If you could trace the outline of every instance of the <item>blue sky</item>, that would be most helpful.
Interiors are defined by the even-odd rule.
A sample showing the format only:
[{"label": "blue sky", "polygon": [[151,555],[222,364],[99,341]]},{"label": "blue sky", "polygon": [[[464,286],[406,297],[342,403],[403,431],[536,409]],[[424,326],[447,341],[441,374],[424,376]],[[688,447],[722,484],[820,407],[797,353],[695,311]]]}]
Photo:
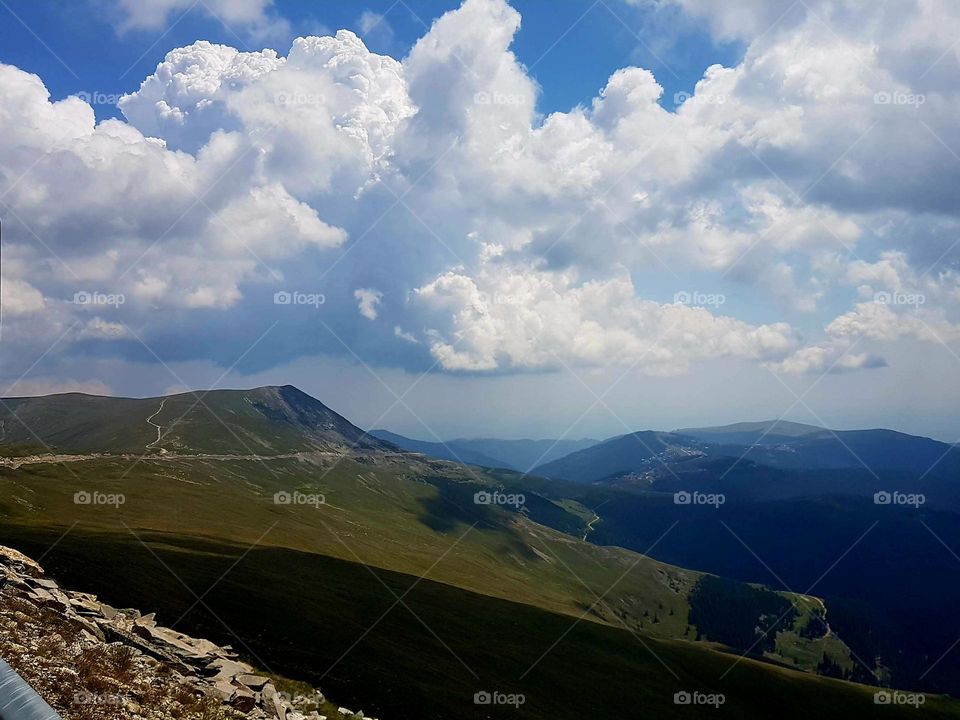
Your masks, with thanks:
[{"label": "blue sky", "polygon": [[[118,29],[112,19],[119,13],[102,0],[71,3],[49,3],[26,0],[6,0],[0,11],[0,45],[3,61],[42,76],[55,99],[83,91],[117,95],[134,91],[170,49],[202,39],[246,49],[273,47],[284,54],[294,36],[347,28],[362,36],[372,51],[402,57],[435,19],[460,3],[450,0],[405,4],[389,0],[354,2],[281,0],[275,4],[275,13],[289,20],[292,32],[281,38],[256,39],[242,25],[230,26],[196,6],[171,12],[171,22],[161,29]],[[743,52],[742,42],[714,42],[702,22],[680,23],[678,14],[644,8],[580,1],[523,0],[513,3],[524,19],[512,49],[544,89],[538,108],[542,112],[565,111],[578,104],[589,103],[616,68],[638,63],[653,71],[664,88],[663,105],[673,108],[676,92],[690,92],[707,67],[715,63],[733,65]],[[364,11],[382,16],[381,24],[365,34],[360,21]],[[98,118],[120,115],[115,107],[101,104],[95,107]]]},{"label": "blue sky", "polygon": [[5,0],[0,9],[0,216],[4,224],[0,383],[8,394],[73,390],[142,396],[188,387],[296,383],[358,421],[424,437],[438,435],[609,435],[640,427],[665,428],[777,416],[844,427],[884,425],[949,439],[960,436],[960,250],[959,9],[945,0],[880,5],[862,0],[827,0],[714,3],[701,0],[298,2],[283,0],[92,0],[67,4]]}]

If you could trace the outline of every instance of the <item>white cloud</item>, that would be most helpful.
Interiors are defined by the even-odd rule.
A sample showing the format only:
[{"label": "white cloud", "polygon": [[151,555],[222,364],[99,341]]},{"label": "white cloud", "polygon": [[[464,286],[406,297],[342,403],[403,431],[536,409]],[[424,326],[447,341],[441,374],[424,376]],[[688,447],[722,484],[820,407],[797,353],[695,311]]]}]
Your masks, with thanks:
[{"label": "white cloud", "polygon": [[603,281],[579,282],[568,273],[546,273],[527,268],[496,268],[487,269],[477,278],[450,271],[414,291],[417,298],[442,321],[449,318],[444,327],[430,330],[430,353],[448,370],[487,371],[497,369],[555,369],[571,366],[636,366],[657,374],[683,373],[691,364],[704,359],[730,356],[763,360],[782,357],[794,349],[796,342],[787,324],[754,326],[696,307],[638,299],[632,283],[626,275]]},{"label": "white cloud", "polygon": [[[880,364],[874,352],[843,353],[853,337],[881,343],[953,337],[959,294],[956,270],[918,268],[923,229],[936,223],[947,262],[959,212],[960,165],[947,158],[943,145],[960,148],[960,86],[952,44],[960,27],[960,7],[940,0],[866,5],[840,0],[801,2],[765,34],[789,3],[671,1],[707,23],[717,38],[746,41],[744,59],[734,67],[711,66],[676,113],[663,109],[658,79],[643,67],[617,69],[591,103],[543,117],[536,111],[540,88],[510,49],[521,16],[502,0],[470,0],[438,19],[402,62],[371,52],[353,32],[296,39],[285,57],[272,50],[246,52],[201,41],[172,51],[120,106],[126,119],[95,123],[91,108],[76,97],[53,102],[39,77],[0,65],[0,190],[15,213],[5,228],[4,306],[11,320],[4,337],[53,340],[74,322],[91,323],[89,314],[64,302],[79,288],[124,294],[129,301],[73,337],[111,339],[119,321],[164,343],[198,323],[221,329],[254,325],[278,309],[262,297],[297,288],[347,300],[325,305],[326,321],[339,330],[357,322],[350,295],[368,320],[389,316],[370,353],[401,351],[451,371],[512,372],[561,366],[639,366],[653,373],[672,373],[717,357],[756,359],[789,373],[864,368]],[[775,304],[744,315],[655,302],[643,279],[655,273],[682,288],[698,276],[738,285]],[[131,27],[155,27],[184,6],[177,0],[122,4]],[[839,293],[867,300],[884,291],[923,294],[923,312],[861,303],[838,313]],[[269,3],[247,0],[229,8],[231,21],[251,26],[274,18]],[[803,342],[786,320],[796,311],[813,315],[823,332]],[[359,27],[376,29],[369,14]]]},{"label": "white cloud", "polygon": [[405,331],[399,326],[394,326],[394,336],[409,343],[418,345],[419,341],[415,335],[409,332]]},{"label": "white cloud", "polygon": [[289,22],[271,11],[273,0],[207,0],[198,4],[195,0],[115,0],[117,11],[118,29],[122,31],[137,30],[159,30],[172,24],[184,13],[195,9],[229,27],[234,26],[239,30],[248,32],[254,38],[264,40],[284,38],[290,32]]},{"label": "white cloud", "polygon": [[358,308],[361,315],[365,318],[372,321],[378,318],[378,308],[382,301],[383,294],[378,290],[370,288],[359,288],[353,292],[354,298],[358,300]]},{"label": "white cloud", "polygon": [[109,339],[107,340],[126,338],[130,336],[126,327],[120,323],[107,321],[99,317],[94,317],[85,324],[79,331],[77,335],[79,339]]}]

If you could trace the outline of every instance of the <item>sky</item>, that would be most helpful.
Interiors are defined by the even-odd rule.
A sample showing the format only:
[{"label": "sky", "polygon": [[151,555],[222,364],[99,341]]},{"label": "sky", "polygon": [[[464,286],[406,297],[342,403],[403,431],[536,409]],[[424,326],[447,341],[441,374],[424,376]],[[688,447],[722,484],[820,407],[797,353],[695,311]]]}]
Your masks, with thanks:
[{"label": "sky", "polygon": [[0,307],[0,395],[75,391],[146,397],[189,389],[295,383],[363,427],[384,427],[416,437],[606,437],[626,432],[781,417],[838,428],[888,427],[953,442],[960,440],[960,197],[960,6],[950,0],[740,0],[454,1],[86,0],[70,4],[6,0],[0,1]]}]

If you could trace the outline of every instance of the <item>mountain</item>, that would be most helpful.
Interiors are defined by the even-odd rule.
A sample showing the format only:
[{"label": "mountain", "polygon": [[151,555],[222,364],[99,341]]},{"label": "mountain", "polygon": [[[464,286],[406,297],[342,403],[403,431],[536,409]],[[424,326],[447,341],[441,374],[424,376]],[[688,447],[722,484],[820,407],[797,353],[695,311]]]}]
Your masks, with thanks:
[{"label": "mountain", "polygon": [[679,435],[683,435],[705,442],[723,444],[750,445],[761,443],[766,445],[789,444],[810,436],[829,432],[821,427],[777,419],[768,421],[752,422],[742,422],[724,426],[680,429],[673,431]]},{"label": "mountain", "polygon": [[[208,638],[222,649],[228,642],[253,661],[257,674],[284,690],[283,698],[302,703],[316,686],[346,705],[387,720],[414,717],[425,720],[511,718],[522,720],[579,720],[590,717],[619,717],[630,707],[642,707],[656,718],[687,718],[697,711],[720,718],[849,718],[877,716],[876,699],[915,696],[791,670],[776,660],[762,661],[701,643],[665,640],[592,620],[589,611],[572,618],[532,606],[461,591],[428,578],[409,576],[270,545],[247,546],[142,533],[142,543],[80,530],[56,544],[51,533],[18,533],[14,539],[32,552],[49,550],[43,564],[60,585],[99,593],[95,604],[156,610],[156,622],[175,623],[174,630]],[[922,716],[936,720],[960,717],[960,703],[946,697],[926,695]],[[914,705],[890,702],[881,714],[892,719],[916,717]],[[57,605],[48,605],[44,613],[19,613],[21,623],[54,622]],[[515,703],[496,707],[475,700],[493,692],[516,697]],[[125,610],[132,626],[153,636],[137,611]],[[54,691],[66,690],[77,681],[67,658],[65,677]],[[706,705],[692,709],[683,699],[696,693]],[[319,708],[329,718],[361,717],[327,709]],[[722,597],[730,603],[753,602],[748,589],[740,599]],[[234,666],[217,667],[220,676],[229,676]],[[182,714],[186,720],[222,717]],[[230,684],[261,680],[244,676]],[[40,647],[49,648],[58,641],[54,636]],[[280,682],[281,674],[301,682]],[[110,672],[102,666],[94,678]],[[33,641],[17,637],[20,646]]]},{"label": "mountain", "polygon": [[[960,569],[953,551],[960,546],[957,517],[960,511],[960,452],[956,446],[885,429],[834,431],[773,421],[666,433],[637,433],[616,438],[536,469],[535,473],[556,479],[542,487],[545,494],[596,509],[598,518],[588,538],[595,543],[632,548],[666,562],[748,582],[764,582],[783,589],[815,588],[825,599],[834,628],[858,658],[879,658],[883,673],[896,684],[955,692],[960,688],[960,658],[949,654],[931,668],[931,660],[943,654],[945,638],[960,636],[960,623],[954,609],[960,602]],[[678,504],[677,497],[716,499],[706,505]],[[842,567],[831,568],[842,557]]]},{"label": "mountain", "polygon": [[534,440],[528,439],[512,440],[490,439],[458,439],[453,441],[457,447],[473,450],[498,459],[508,467],[521,472],[528,472],[534,467],[551,461],[594,445],[600,441],[590,438],[573,440],[563,439],[552,439]]},{"label": "mountain", "polygon": [[704,454],[698,443],[685,436],[655,431],[642,431],[613,438],[536,467],[533,472],[544,477],[581,482],[592,482],[625,474],[641,472],[655,464],[659,465],[665,458],[678,459]]},{"label": "mountain", "polygon": [[[9,545],[45,558],[51,574],[116,605],[141,605],[143,597],[178,630],[233,644],[252,665],[317,684],[345,702],[398,718],[415,706],[421,718],[487,718],[489,709],[470,700],[484,690],[524,693],[531,701],[511,717],[580,719],[587,710],[610,716],[634,706],[657,708],[658,716],[675,717],[674,693],[702,688],[731,693],[726,712],[760,717],[771,698],[751,693],[751,687],[776,688],[799,718],[819,711],[826,697],[851,713],[872,708],[871,689],[813,676],[821,664],[846,677],[872,679],[873,665],[861,672],[842,635],[833,629],[822,598],[712,576],[653,559],[635,542],[644,531],[617,518],[639,496],[610,486],[605,497],[578,494],[584,486],[524,476],[511,470],[474,468],[410,453],[366,434],[313,398],[289,386],[204,393],[198,407],[192,394],[142,400],[74,395],[13,400],[3,428],[24,422],[38,429],[0,438],[0,531]],[[617,439],[646,447],[657,457],[696,458],[669,433]],[[619,531],[634,550],[588,540]],[[29,441],[54,443],[56,452],[34,447],[25,455]]]},{"label": "mountain", "polygon": [[46,447],[63,452],[267,454],[332,450],[343,448],[386,450],[391,449],[293,385],[264,387],[248,390],[215,390],[141,399],[106,397],[75,393],[39,397],[5,398],[0,402],[0,442],[34,448]]},{"label": "mountain", "polygon": [[535,466],[591,446],[599,442],[592,439],[568,440],[532,440],[528,439],[512,440],[490,439],[455,439],[442,442],[435,442],[412,439],[383,429],[369,431],[371,435],[409,451],[422,453],[432,457],[486,467],[510,469],[525,473]]},{"label": "mountain", "polygon": [[[701,469],[701,477],[711,477],[704,463],[713,461],[710,466],[719,469],[716,476],[724,475],[723,468],[748,463],[774,470],[795,471],[793,475],[784,476],[777,492],[781,495],[809,494],[808,482],[819,483],[825,476],[821,473],[814,478],[812,471],[837,470],[830,483],[835,493],[870,495],[881,490],[906,489],[926,493],[930,501],[960,508],[960,488],[954,480],[960,472],[960,448],[943,442],[884,429],[835,431],[780,421],[744,423],[720,428],[688,429],[670,433],[644,431],[616,437],[535,468],[533,472],[546,477],[581,482],[616,482],[621,477],[630,482],[653,482],[655,474],[677,477],[679,464]],[[760,482],[755,486],[758,492],[766,493],[767,483]],[[870,477],[864,483],[863,472]]]},{"label": "mountain", "polygon": [[421,453],[430,457],[484,467],[497,468],[512,468],[510,464],[463,446],[454,441],[447,443],[416,440],[382,429],[377,429],[369,432],[371,436],[392,444],[398,447],[411,452]]}]

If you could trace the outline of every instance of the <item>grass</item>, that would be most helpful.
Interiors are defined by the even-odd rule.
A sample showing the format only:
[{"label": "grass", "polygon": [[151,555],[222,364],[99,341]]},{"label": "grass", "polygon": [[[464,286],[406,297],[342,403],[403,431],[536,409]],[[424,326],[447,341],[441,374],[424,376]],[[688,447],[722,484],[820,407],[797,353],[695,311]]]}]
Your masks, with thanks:
[{"label": "grass", "polygon": [[[141,606],[148,601],[162,623],[172,623],[203,595],[203,603],[188,612],[177,628],[234,646],[256,664],[278,675],[302,678],[346,706],[387,718],[552,718],[578,720],[589,717],[632,716],[640,708],[651,717],[688,717],[699,709],[673,705],[673,694],[681,690],[724,693],[726,701],[715,717],[865,717],[873,713],[872,688],[817,677],[711,650],[700,644],[659,639],[592,622],[575,622],[570,617],[393,572],[371,570],[355,563],[282,548],[253,548],[155,533],[142,535],[149,549],[128,535],[95,534],[75,528],[50,550],[43,563],[68,586],[97,593],[115,605]],[[30,554],[53,546],[57,533],[6,525],[3,541]],[[526,702],[517,709],[473,705],[473,694],[482,690],[524,694]],[[960,707],[931,696],[924,706],[924,717],[960,717]],[[913,717],[910,710],[884,708],[885,717]]]},{"label": "grass", "polygon": [[[232,645],[270,672],[315,683],[345,706],[391,717],[405,717],[415,707],[422,717],[499,717],[498,710],[472,704],[473,693],[483,690],[525,693],[531,705],[508,712],[509,717],[583,718],[584,700],[611,715],[649,706],[667,718],[688,709],[674,707],[671,694],[681,689],[730,692],[730,706],[755,714],[770,699],[751,685],[780,684],[792,704],[822,711],[816,692],[859,713],[870,691],[744,661],[721,682],[720,678],[735,660],[698,644],[667,641],[690,636],[688,594],[703,574],[670,566],[621,548],[596,546],[577,540],[587,515],[582,505],[551,502],[536,493],[536,479],[525,487],[528,507],[522,514],[474,504],[473,492],[490,484],[510,490],[518,475],[458,469],[384,459],[377,462],[304,460],[145,460],[133,466],[129,459],[113,458],[59,465],[40,464],[0,469],[0,518],[7,543],[39,555],[67,531],[43,562],[75,588],[99,593],[110,603],[158,611],[162,622],[173,623],[202,596],[205,600],[183,618],[179,629]],[[274,492],[296,489],[326,496],[322,506],[274,504]],[[798,637],[782,644],[793,662],[815,664],[820,657]],[[118,505],[76,505],[73,494],[80,490],[124,497]],[[954,708],[934,702],[925,706],[951,714]]]},{"label": "grass", "polygon": [[[577,616],[611,586],[597,617],[618,625],[625,621],[664,637],[681,636],[686,632],[686,594],[698,575],[615,548],[602,548],[575,541],[570,536],[531,521],[524,515],[473,504],[473,492],[480,487],[469,476],[439,479],[416,476],[404,464],[375,467],[347,460],[333,467],[293,460],[269,460],[269,466],[253,461],[143,461],[130,472],[129,459],[30,465],[14,470],[0,467],[0,486],[5,490],[0,510],[10,522],[41,527],[79,523],[82,528],[129,534],[127,527],[303,550],[419,576],[429,570],[431,578],[465,589]],[[274,492],[305,488],[325,495],[325,506],[273,504]],[[125,497],[118,507],[74,504],[74,493],[81,490]],[[662,610],[662,622],[653,627],[642,614]]]}]

